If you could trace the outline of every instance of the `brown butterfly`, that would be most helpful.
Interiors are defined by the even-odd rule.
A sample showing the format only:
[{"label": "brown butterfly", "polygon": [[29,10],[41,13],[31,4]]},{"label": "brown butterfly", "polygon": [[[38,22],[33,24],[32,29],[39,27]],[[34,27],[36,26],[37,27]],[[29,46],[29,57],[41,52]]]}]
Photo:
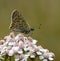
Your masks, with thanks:
[{"label": "brown butterfly", "polygon": [[27,34],[31,32],[32,31],[34,31],[34,28],[31,28],[27,22],[26,22],[21,14],[22,13],[17,12],[19,11],[15,9],[15,10],[12,11],[11,18],[11,23],[9,27],[9,30],[10,28],[12,32],[13,31],[24,33]]}]

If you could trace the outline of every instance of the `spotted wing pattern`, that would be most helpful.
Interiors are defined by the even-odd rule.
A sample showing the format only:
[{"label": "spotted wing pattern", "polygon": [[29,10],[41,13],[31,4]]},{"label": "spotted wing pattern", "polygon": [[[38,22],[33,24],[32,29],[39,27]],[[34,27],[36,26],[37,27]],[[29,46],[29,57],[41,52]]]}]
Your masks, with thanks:
[{"label": "spotted wing pattern", "polygon": [[13,10],[12,14],[11,15],[11,23],[9,28],[13,31],[25,33],[29,33],[30,32],[30,28],[28,24],[24,19],[22,15],[16,10]]}]

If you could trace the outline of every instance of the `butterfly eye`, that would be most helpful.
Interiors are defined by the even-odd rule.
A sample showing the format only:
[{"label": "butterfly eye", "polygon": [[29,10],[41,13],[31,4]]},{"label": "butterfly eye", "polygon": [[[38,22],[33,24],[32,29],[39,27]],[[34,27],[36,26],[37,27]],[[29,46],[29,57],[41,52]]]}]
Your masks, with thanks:
[{"label": "butterfly eye", "polygon": [[34,28],[31,28],[31,31],[34,31]]}]

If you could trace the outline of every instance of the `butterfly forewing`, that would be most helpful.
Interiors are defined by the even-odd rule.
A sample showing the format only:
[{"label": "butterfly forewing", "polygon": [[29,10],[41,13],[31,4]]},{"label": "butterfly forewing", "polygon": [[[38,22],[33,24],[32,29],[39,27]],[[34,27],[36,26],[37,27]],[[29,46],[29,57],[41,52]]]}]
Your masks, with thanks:
[{"label": "butterfly forewing", "polygon": [[30,28],[28,24],[24,19],[22,15],[16,10],[15,9],[12,13],[11,18],[11,23],[9,28],[13,31],[25,33],[31,30],[30,29]]}]

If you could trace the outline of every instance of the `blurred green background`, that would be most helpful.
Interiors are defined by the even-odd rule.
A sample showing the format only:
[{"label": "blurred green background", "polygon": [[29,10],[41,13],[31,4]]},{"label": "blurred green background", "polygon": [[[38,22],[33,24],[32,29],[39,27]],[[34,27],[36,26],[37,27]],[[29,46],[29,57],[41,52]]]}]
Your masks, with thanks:
[{"label": "blurred green background", "polygon": [[[45,49],[46,48],[55,53],[55,57],[54,61],[59,61],[60,59],[60,1],[58,0],[0,0],[0,38],[1,40],[4,36],[9,34],[10,32],[9,27],[11,20],[11,13],[13,9],[16,9],[21,12],[23,16],[24,16],[26,21],[28,21],[28,22],[31,26],[35,28],[35,30],[32,36],[34,39],[38,40],[38,45],[42,45]],[[40,29],[38,29],[40,24],[42,24]]]}]

